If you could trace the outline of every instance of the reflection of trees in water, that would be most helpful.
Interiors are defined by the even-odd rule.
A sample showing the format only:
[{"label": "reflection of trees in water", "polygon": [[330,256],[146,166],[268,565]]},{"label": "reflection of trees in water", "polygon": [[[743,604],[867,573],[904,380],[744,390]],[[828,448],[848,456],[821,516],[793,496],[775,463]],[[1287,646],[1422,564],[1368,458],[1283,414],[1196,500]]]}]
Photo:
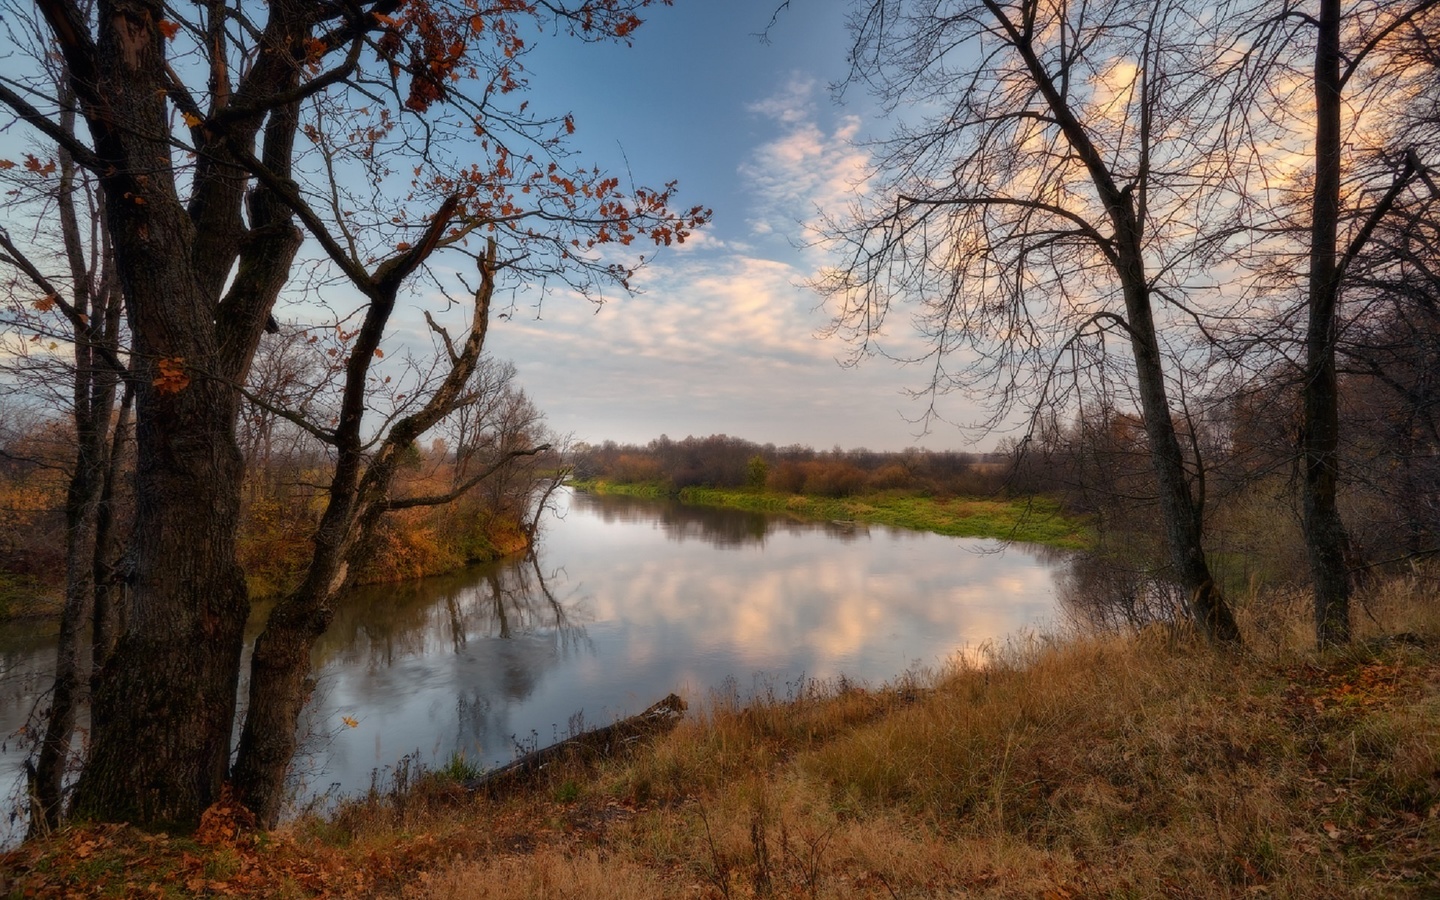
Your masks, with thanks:
[{"label": "reflection of trees in water", "polygon": [[580,601],[558,598],[538,559],[534,556],[473,568],[461,573],[404,584],[365,587],[342,599],[332,627],[321,640],[318,651],[322,661],[366,662],[373,668],[390,667],[400,658],[436,653],[442,646],[455,654],[472,651],[484,640],[540,642],[561,655],[588,645],[584,626],[577,618]]},{"label": "reflection of trees in water", "polygon": [[[0,647],[0,848],[6,848],[24,836],[28,821],[28,799],[22,774],[25,760],[32,757],[39,735],[43,733],[43,714],[54,679],[56,656],[53,628],[32,628],[22,622],[6,624],[14,633],[6,633]],[[88,667],[89,642],[80,643],[86,656],[82,663]],[[86,727],[87,717],[83,714],[78,727]]]},{"label": "reflection of trees in water", "polygon": [[[522,563],[504,570],[492,569],[485,576],[488,604],[481,605],[490,615],[477,631],[473,618],[467,622],[453,598],[447,599],[447,610],[452,610],[452,630],[458,654],[471,635],[491,638],[490,645],[481,650],[489,664],[479,670],[483,683],[458,686],[456,748],[483,748],[492,759],[513,736],[506,732],[507,707],[530,696],[549,665],[577,650],[594,651],[584,627],[572,616],[572,606],[557,597],[551,586],[557,572],[547,576],[534,553]],[[507,573],[515,575],[511,580],[500,576]]]},{"label": "reflection of trees in water", "polygon": [[863,523],[802,521],[782,514],[762,513],[724,508],[690,505],[674,500],[661,500],[614,495],[585,494],[577,493],[571,502],[594,513],[607,523],[659,522],[666,536],[672,541],[700,540],[722,548],[733,548],[753,544],[763,545],[768,535],[777,533],[796,534],[820,529],[844,543],[870,537],[868,526]]},{"label": "reflection of trees in water", "polygon": [[[478,748],[489,761],[508,756],[511,745],[509,710],[529,698],[557,662],[577,652],[594,652],[586,630],[583,598],[563,595],[561,571],[548,572],[535,555],[444,576],[407,584],[365,587],[343,598],[332,627],[319,644],[320,665],[366,669],[376,678],[365,691],[402,699],[410,693],[409,678],[432,678],[438,673],[452,681],[457,719],[454,747],[473,756]],[[410,663],[419,662],[419,675],[411,674]]]},{"label": "reflection of trees in water", "polygon": [[1073,623],[1088,631],[1110,631],[1139,628],[1151,623],[1176,621],[1184,600],[1177,585],[1161,577],[1154,568],[1113,553],[1085,552],[1073,554],[1069,565],[1056,574],[1056,591],[1062,610]]}]

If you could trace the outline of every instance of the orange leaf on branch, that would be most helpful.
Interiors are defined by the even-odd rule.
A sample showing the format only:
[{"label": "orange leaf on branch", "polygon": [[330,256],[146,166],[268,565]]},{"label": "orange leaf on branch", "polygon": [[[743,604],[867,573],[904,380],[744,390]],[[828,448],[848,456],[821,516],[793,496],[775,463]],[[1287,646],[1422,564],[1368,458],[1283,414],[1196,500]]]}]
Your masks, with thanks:
[{"label": "orange leaf on branch", "polygon": [[45,177],[55,173],[57,169],[57,165],[54,159],[43,162],[35,156],[27,153],[25,156],[25,168],[30,171]]}]

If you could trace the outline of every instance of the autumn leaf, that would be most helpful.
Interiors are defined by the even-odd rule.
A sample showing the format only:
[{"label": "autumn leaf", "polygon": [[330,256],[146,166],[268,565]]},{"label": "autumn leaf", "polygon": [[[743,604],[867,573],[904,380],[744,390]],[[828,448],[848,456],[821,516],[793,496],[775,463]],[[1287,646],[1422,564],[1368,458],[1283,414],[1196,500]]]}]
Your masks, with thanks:
[{"label": "autumn leaf", "polygon": [[164,37],[168,40],[173,40],[180,30],[180,25],[174,21],[163,19],[156,24]]},{"label": "autumn leaf", "polygon": [[33,305],[36,310],[40,312],[49,312],[54,306],[59,297],[53,293],[34,301]]},{"label": "autumn leaf", "polygon": [[188,127],[193,128],[200,126],[204,120],[199,116],[185,111],[183,114],[183,119]]},{"label": "autumn leaf", "polygon": [[26,169],[43,177],[47,177],[55,172],[57,168],[57,164],[53,159],[43,162],[38,158],[30,154],[26,154],[25,159],[25,167]]},{"label": "autumn leaf", "polygon": [[377,347],[374,351],[374,355],[378,358],[383,358],[385,354],[383,350]]},{"label": "autumn leaf", "polygon": [[347,715],[348,716],[342,716],[342,722],[348,727],[353,729],[358,727],[359,722],[355,719]]},{"label": "autumn leaf", "polygon": [[0,159],[0,170],[7,170],[13,168],[16,164],[12,161],[7,159]]}]

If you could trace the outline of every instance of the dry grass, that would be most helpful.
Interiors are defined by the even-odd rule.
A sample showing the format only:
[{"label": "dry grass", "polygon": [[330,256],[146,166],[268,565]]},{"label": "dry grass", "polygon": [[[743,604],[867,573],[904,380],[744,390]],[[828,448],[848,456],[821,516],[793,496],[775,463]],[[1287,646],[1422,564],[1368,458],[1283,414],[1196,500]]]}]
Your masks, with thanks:
[{"label": "dry grass", "polygon": [[[762,697],[745,705],[724,694],[656,744],[597,768],[554,771],[531,790],[502,800],[471,798],[440,779],[346,808],[330,819],[297,823],[254,854],[280,853],[324,863],[334,878],[286,881],[294,896],[489,897],[805,897],[1440,897],[1440,610],[1423,581],[1400,579],[1379,588],[1356,617],[1360,640],[1346,650],[1320,655],[1303,649],[1308,631],[1299,597],[1252,598],[1242,608],[1251,647],[1241,655],[1218,655],[1180,635],[1159,630],[1128,637],[1017,641],[992,653],[989,666],[964,664],[884,690],[843,684],[812,686],[791,698]],[[32,866],[46,848],[29,848],[7,862]],[[102,885],[70,881],[71,893],[102,895]],[[65,844],[48,850],[53,866]]]}]

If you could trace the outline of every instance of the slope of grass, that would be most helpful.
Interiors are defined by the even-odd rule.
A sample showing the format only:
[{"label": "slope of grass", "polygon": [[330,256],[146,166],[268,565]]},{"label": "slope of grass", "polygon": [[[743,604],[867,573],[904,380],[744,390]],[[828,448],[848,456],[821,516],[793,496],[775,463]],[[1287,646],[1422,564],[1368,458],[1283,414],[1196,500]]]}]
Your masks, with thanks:
[{"label": "slope of grass", "polygon": [[354,801],[327,818],[305,818],[269,836],[245,832],[243,812],[220,806],[192,838],[158,837],[115,826],[79,826],[0,858],[0,897],[180,896],[468,898],[1013,897],[1434,897],[1440,887],[1440,616],[1432,585],[1409,579],[1369,599],[1361,642],[1325,655],[1297,648],[1296,636],[1308,631],[1298,597],[1275,597],[1241,610],[1251,642],[1244,654],[1221,655],[1176,634],[1019,640],[991,652],[987,666],[964,664],[881,688],[812,683],[788,698],[712,696],[672,733],[600,765],[560,765],[520,792],[499,799],[467,794],[441,773]]},{"label": "slope of grass", "polygon": [[748,489],[684,488],[675,494],[662,485],[652,483],[632,484],[595,480],[575,482],[577,490],[654,499],[675,498],[685,503],[789,515],[806,520],[852,521],[918,530],[959,537],[989,538],[1046,544],[1074,550],[1088,545],[1091,537],[1085,524],[1064,515],[1058,504],[1048,498],[1038,497],[1011,500],[932,497],[913,492],[893,491],[867,493],[845,498],[833,498]]}]

